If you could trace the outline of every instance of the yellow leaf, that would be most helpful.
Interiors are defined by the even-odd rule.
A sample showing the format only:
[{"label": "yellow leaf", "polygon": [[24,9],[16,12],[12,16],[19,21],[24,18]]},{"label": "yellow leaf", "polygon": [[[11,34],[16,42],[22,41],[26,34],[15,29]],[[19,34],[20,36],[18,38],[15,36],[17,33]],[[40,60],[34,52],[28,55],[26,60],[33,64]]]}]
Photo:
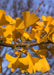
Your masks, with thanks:
[{"label": "yellow leaf", "polygon": [[8,24],[16,24],[16,20],[14,19],[10,16],[9,15],[5,15],[5,19],[10,23]]},{"label": "yellow leaf", "polygon": [[45,27],[44,31],[45,30],[48,34],[51,29],[52,31],[52,24],[51,23],[54,18],[50,16],[42,16],[42,19],[44,23]]},{"label": "yellow leaf", "polygon": [[6,42],[7,43],[11,43],[12,40],[13,42],[13,32],[15,29],[15,25],[8,25],[4,28],[2,28],[6,30],[3,32],[3,34],[6,39],[5,43]]},{"label": "yellow leaf", "polygon": [[36,53],[36,54],[42,58],[47,57],[47,49],[38,50],[34,50],[34,48],[31,49],[31,50]]},{"label": "yellow leaf", "polygon": [[13,25],[8,25],[3,29],[7,30],[4,32],[4,37],[6,37],[10,35],[11,37],[13,30],[14,32],[15,26]]},{"label": "yellow leaf", "polygon": [[52,35],[52,40],[54,43],[54,32]]},{"label": "yellow leaf", "polygon": [[21,33],[16,30],[15,29],[12,33],[13,40],[14,39],[20,39],[21,37]]},{"label": "yellow leaf", "polygon": [[48,35],[48,40],[52,41],[53,43],[54,41],[54,33],[53,28],[50,33]]},{"label": "yellow leaf", "polygon": [[0,10],[0,21],[2,17],[2,16],[6,14],[7,13],[3,10]]},{"label": "yellow leaf", "polygon": [[20,68],[20,70],[26,70],[28,67],[28,65],[24,65],[23,63],[18,60],[21,59],[17,57],[13,57],[8,54],[6,54],[5,58],[9,61],[11,62],[8,64],[8,68],[12,67],[11,68],[11,71],[14,72],[16,68]]},{"label": "yellow leaf", "polygon": [[24,22],[25,21],[17,17],[16,20],[16,29],[24,29],[25,27]]},{"label": "yellow leaf", "polygon": [[1,31],[0,36],[5,36],[3,34],[5,30],[5,29],[2,28],[2,26],[0,26],[0,33]]},{"label": "yellow leaf", "polygon": [[46,59],[47,58],[43,58],[41,59],[36,63],[34,67],[34,71],[41,71],[42,73],[46,72],[50,70],[50,67]]},{"label": "yellow leaf", "polygon": [[10,44],[13,42],[10,42],[14,39],[12,38],[5,38],[7,39],[3,42]]},{"label": "yellow leaf", "polygon": [[5,25],[10,23],[5,19],[5,16],[6,12],[4,10],[0,10],[0,26]]},{"label": "yellow leaf", "polygon": [[19,31],[26,40],[29,39],[27,40],[32,40],[31,35],[30,37],[30,33],[28,33],[28,32],[23,30],[19,30]]},{"label": "yellow leaf", "polygon": [[6,54],[5,57],[8,61],[12,61],[16,60],[16,57],[13,57],[8,54]]},{"label": "yellow leaf", "polygon": [[26,57],[22,58],[19,59],[19,61],[23,63],[25,65],[29,65],[27,70],[26,71],[30,72],[28,73],[33,73],[34,68],[32,67],[34,66],[37,61],[38,63],[39,58],[35,57],[32,57],[28,52],[28,55]]},{"label": "yellow leaf", "polygon": [[44,23],[42,22],[36,22],[36,23],[32,25],[32,29],[33,28],[37,30],[35,31],[40,30],[38,31],[43,30],[44,26]]},{"label": "yellow leaf", "polygon": [[31,36],[32,38],[37,40],[37,42],[41,42],[44,41],[45,39],[43,41],[43,38],[41,38],[41,35],[44,33],[42,32],[44,28],[44,23],[42,22],[35,22],[37,23],[33,24],[31,31]]},{"label": "yellow leaf", "polygon": [[54,17],[51,23],[53,26],[54,24]]},{"label": "yellow leaf", "polygon": [[29,11],[25,11],[22,13],[23,15],[25,27],[26,28],[30,27],[31,25],[35,23],[35,22],[41,20],[38,18],[39,17],[34,14],[36,13],[31,13],[31,15]]},{"label": "yellow leaf", "polygon": [[27,39],[32,40],[32,38],[31,38],[29,33],[28,32],[24,32],[23,34],[23,38],[24,36],[26,40]]},{"label": "yellow leaf", "polygon": [[42,58],[47,56],[47,50],[35,50],[35,53],[41,57],[42,57]]}]

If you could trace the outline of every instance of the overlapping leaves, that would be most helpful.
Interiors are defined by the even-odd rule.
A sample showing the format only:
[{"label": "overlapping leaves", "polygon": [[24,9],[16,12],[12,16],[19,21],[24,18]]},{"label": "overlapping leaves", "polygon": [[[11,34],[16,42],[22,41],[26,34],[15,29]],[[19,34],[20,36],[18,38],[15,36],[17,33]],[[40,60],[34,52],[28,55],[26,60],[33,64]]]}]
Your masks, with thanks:
[{"label": "overlapping leaves", "polygon": [[[39,60],[39,58],[35,57],[33,57],[28,53],[26,57],[22,58],[14,57],[9,56],[11,55],[6,54],[6,59],[11,62],[9,63],[8,68],[12,67],[11,68],[12,73],[14,71],[15,71],[16,68],[20,68],[20,69],[22,73],[26,72],[33,73],[33,70],[35,74],[36,71],[40,71],[44,73],[45,72],[50,70],[50,67],[46,59],[47,58],[43,58]],[[44,66],[45,64],[45,68]],[[38,64],[39,64],[39,65],[38,66]]]},{"label": "overlapping leaves", "polygon": [[[16,42],[20,43],[19,42],[18,38],[19,39],[24,42],[30,41],[34,39],[34,41],[35,39],[37,43],[45,42],[49,40],[54,43],[54,17],[48,16],[42,16],[42,20],[41,22],[40,18],[33,13],[28,12],[30,11],[25,11],[22,13],[23,17],[23,19],[22,19],[18,17],[17,16],[16,20],[11,17],[11,16],[5,14],[7,13],[3,10],[0,10],[0,30],[1,34],[0,32],[0,37],[3,37],[0,39],[4,40],[2,41],[8,44],[9,44],[13,43],[10,41],[14,41],[16,44]],[[42,46],[44,45],[40,46],[39,45],[40,49],[39,50],[35,50],[32,48],[31,50],[40,57],[42,58],[40,59],[37,57],[32,57],[31,54],[28,53],[28,51],[26,51],[23,49],[19,49],[21,52],[21,53],[17,51],[15,51],[15,53],[17,56],[18,57],[13,57],[7,54],[5,55],[7,56],[5,56],[8,61],[10,61],[9,65],[8,66],[9,69],[11,66],[11,70],[12,72],[15,71],[16,68],[20,68],[20,69],[22,73],[26,72],[33,73],[33,71],[36,72],[36,71],[40,71],[44,73],[45,72],[50,70],[50,67],[46,59],[47,55],[47,51],[49,50],[52,54],[54,57],[54,48],[46,50],[48,49]],[[20,56],[22,52],[25,53],[26,55],[26,57],[22,58],[20,57],[22,56]],[[15,43],[14,45],[16,45]]]},{"label": "overlapping leaves", "polygon": [[[2,35],[1,33],[0,36],[7,38],[6,39],[6,41],[4,42],[8,43],[12,43],[10,42],[14,40],[13,34],[14,36],[14,34],[17,35],[17,32],[19,36],[20,34],[22,35],[19,37],[21,41],[23,37],[25,40],[29,40],[27,39],[31,40],[34,39],[38,41],[36,42],[40,42],[47,41],[48,39],[53,42],[54,42],[54,17],[49,16],[49,17],[42,16],[42,20],[44,20],[40,22],[36,22],[40,20],[41,19],[37,17],[39,16],[37,16],[33,13],[29,14],[31,13],[28,11],[23,12],[23,19],[21,19],[17,17],[16,20],[11,17],[12,16],[6,15],[5,16],[6,12],[4,10],[0,10],[1,14],[0,19],[0,30],[2,31]],[[27,30],[26,32],[25,29],[27,29],[29,27],[32,26],[30,34]],[[2,26],[6,25],[5,26],[5,27]],[[3,20],[4,18],[4,22]],[[17,37],[16,39],[18,39]]]}]

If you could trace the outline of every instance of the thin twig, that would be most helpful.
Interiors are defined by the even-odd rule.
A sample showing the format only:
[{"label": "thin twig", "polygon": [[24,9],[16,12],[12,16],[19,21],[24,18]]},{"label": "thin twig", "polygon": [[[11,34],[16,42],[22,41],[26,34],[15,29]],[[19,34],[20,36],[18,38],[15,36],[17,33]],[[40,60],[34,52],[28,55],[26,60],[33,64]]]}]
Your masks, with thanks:
[{"label": "thin twig", "polygon": [[43,3],[45,1],[43,0],[42,1],[41,3],[35,12],[35,15]]}]

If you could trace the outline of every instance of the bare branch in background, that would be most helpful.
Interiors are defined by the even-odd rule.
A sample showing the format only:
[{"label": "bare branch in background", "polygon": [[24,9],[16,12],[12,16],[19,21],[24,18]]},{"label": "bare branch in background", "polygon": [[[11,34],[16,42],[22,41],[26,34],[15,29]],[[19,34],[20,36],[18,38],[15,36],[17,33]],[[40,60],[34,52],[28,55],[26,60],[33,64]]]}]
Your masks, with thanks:
[{"label": "bare branch in background", "polygon": [[43,0],[42,1],[40,5],[35,12],[35,15],[43,3],[45,1]]}]

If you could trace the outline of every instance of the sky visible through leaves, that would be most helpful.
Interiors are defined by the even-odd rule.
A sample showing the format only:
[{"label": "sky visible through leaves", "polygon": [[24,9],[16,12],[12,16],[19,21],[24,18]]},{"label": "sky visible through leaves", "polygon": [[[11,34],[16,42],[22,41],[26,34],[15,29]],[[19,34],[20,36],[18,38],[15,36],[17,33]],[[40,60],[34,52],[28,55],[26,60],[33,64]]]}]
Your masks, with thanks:
[{"label": "sky visible through leaves", "polygon": [[[45,3],[45,7],[43,8],[43,5],[41,6],[40,11],[43,11],[39,13],[38,11],[37,14],[41,18],[42,15],[45,15],[45,16],[51,16],[51,15],[54,16],[54,15],[52,15],[53,13],[51,14],[51,12],[53,12],[53,3],[54,3],[54,1],[53,0],[52,1],[51,0],[48,0],[49,1],[49,3],[45,0],[44,4]],[[12,6],[13,5],[13,0],[12,0],[11,1],[9,0],[8,4],[7,4],[7,9],[5,9],[7,13],[7,14],[10,14],[13,17],[13,11],[10,11],[11,9],[10,6]],[[38,7],[38,5],[40,3],[40,1],[34,0],[33,4],[34,3],[33,7],[29,10],[35,12],[36,9],[36,7]],[[4,69],[6,66],[5,64],[8,64],[8,61],[6,61],[5,57],[4,60],[3,60],[4,62],[3,62],[3,69],[4,69],[3,72],[5,72],[5,69]],[[54,58],[51,59],[48,59],[49,62],[49,64],[53,64],[54,63],[54,61],[53,62]],[[12,56],[15,56],[12,50],[11,50],[11,53],[10,53],[10,51],[8,52],[7,53],[11,54]],[[3,49],[3,52],[1,53],[1,57],[5,53],[5,50],[6,48]],[[35,46],[34,49],[38,49],[38,46]],[[19,14],[20,10],[19,9],[18,16],[20,15],[20,17],[21,17],[20,13]],[[47,10],[49,10],[49,13],[48,14],[46,14]],[[29,50],[29,52],[33,54],[32,51]],[[51,7],[50,8],[48,8],[49,5],[51,5]],[[54,71],[51,69],[51,72],[54,72]],[[4,8],[0,7],[2,9],[4,10]],[[7,71],[7,74],[6,75],[10,72]],[[35,6],[37,2],[37,6]],[[10,49],[9,47],[7,51]],[[26,1],[24,2],[26,4]],[[44,10],[45,12],[43,13]],[[1,2],[3,2],[3,0]],[[50,3],[50,1],[52,2]],[[46,10],[46,11],[45,11]],[[54,66],[54,65],[53,65]],[[6,68],[7,69],[7,68]]]}]

